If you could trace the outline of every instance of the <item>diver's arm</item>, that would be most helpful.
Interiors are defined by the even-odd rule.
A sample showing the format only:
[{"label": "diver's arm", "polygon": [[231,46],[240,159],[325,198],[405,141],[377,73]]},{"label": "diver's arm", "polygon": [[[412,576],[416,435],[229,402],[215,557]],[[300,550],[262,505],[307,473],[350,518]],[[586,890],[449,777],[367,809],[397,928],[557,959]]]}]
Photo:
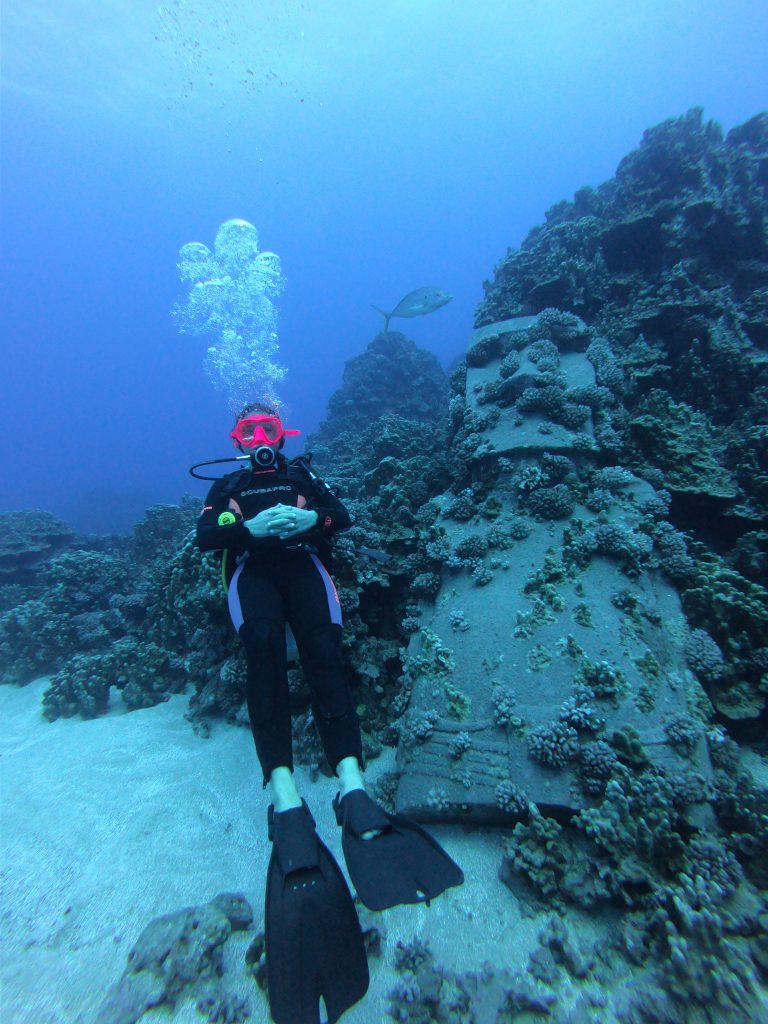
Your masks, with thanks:
[{"label": "diver's arm", "polygon": [[312,529],[318,531],[326,540],[336,533],[347,529],[352,525],[350,515],[343,503],[328,489],[324,489],[321,494],[314,490],[306,506],[317,513],[317,522]]},{"label": "diver's arm", "polygon": [[[201,551],[228,550],[243,552],[249,548],[252,539],[250,531],[243,525],[242,517],[231,512],[228,508],[228,499],[222,495],[224,479],[215,482],[209,492],[197,524],[196,542]],[[219,518],[223,513],[227,513],[227,518],[232,517],[230,522],[220,524]]]},{"label": "diver's arm", "polygon": [[332,535],[351,526],[351,521],[348,511],[339,499],[317,478],[306,471],[305,467],[294,467],[300,480],[299,507],[288,510],[294,514],[295,522],[280,530],[279,535],[284,540],[292,540],[297,537],[310,542],[327,542]]}]

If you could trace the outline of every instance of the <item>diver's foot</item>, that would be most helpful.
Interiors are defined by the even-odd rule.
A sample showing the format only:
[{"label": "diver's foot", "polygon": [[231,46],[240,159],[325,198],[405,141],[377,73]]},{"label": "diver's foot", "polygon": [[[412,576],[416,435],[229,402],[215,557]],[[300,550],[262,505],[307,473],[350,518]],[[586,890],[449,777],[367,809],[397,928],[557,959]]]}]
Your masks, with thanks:
[{"label": "diver's foot", "polygon": [[[342,846],[352,882],[363,904],[371,910],[382,910],[400,904],[427,903],[446,889],[461,884],[464,879],[462,871],[435,839],[416,823],[398,814],[389,814],[365,794],[353,791],[344,798],[333,802],[337,823],[342,826]],[[372,830],[377,830],[378,837],[372,842],[360,842]]]},{"label": "diver's foot", "polygon": [[342,759],[336,767],[335,772],[338,778],[340,788],[339,799],[343,798],[349,791],[365,789],[359,762],[357,758],[353,756],[349,756]]},{"label": "diver's foot", "polygon": [[[366,792],[358,760],[352,756],[342,760],[337,767],[337,773],[340,785],[337,801],[341,801],[348,793],[355,791]],[[374,829],[361,834],[360,838],[367,840],[372,839],[381,834],[382,830]]]},{"label": "diver's foot", "polygon": [[[359,790],[365,793],[365,787],[361,783],[358,785],[351,785],[345,788],[342,783],[334,805],[340,804],[341,800],[350,792]],[[360,838],[364,840],[371,840],[382,834],[383,829],[373,829],[360,833]]]},{"label": "diver's foot", "polygon": [[[365,792],[365,787],[361,784],[351,784],[345,787],[342,783],[339,790],[338,797],[339,801],[350,792],[357,790]],[[360,837],[364,840],[369,840],[374,838],[381,834],[382,830],[377,829],[363,832]]]},{"label": "diver's foot", "polygon": [[361,839],[366,840],[370,840],[375,838],[379,836],[383,833],[383,830],[376,829],[378,830],[373,830],[367,831],[361,834]]}]

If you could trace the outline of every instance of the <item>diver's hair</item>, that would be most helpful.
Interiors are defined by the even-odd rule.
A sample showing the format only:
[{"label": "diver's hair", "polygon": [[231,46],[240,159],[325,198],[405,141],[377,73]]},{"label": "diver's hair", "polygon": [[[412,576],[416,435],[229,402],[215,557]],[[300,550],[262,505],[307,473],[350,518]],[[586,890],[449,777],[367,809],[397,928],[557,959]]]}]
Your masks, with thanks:
[{"label": "diver's hair", "polygon": [[[272,407],[262,402],[256,402],[246,404],[236,416],[233,428],[236,427],[238,422],[242,419],[255,414],[265,415],[280,418],[279,413]],[[278,446],[278,450],[283,449],[285,442],[285,437],[281,437]]]},{"label": "diver's hair", "polygon": [[242,419],[254,414],[270,415],[279,418],[279,413],[272,407],[262,402],[254,402],[246,405],[241,410],[236,416],[234,426]]}]

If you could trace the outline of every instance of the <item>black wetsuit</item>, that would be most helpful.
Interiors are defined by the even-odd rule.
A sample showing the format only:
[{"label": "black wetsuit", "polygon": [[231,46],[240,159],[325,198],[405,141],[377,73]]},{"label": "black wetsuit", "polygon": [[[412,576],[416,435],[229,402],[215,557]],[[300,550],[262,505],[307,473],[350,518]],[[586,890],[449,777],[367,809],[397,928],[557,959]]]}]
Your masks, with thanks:
[{"label": "black wetsuit", "polygon": [[[293,769],[290,709],[286,653],[286,621],[292,629],[311,694],[314,715],[328,760],[333,770],[344,757],[355,756],[363,764],[360,728],[343,668],[341,610],[336,590],[328,571],[331,535],[350,526],[349,514],[341,502],[301,465],[289,464],[280,453],[274,469],[237,471],[213,483],[197,526],[197,543],[201,550],[225,550],[233,571],[229,587],[229,613],[244,645],[247,663],[247,702],[251,726],[266,785],[273,770],[280,765]],[[311,509],[318,513],[317,525],[310,530],[283,541],[276,537],[254,538],[242,522],[277,504]],[[219,526],[219,516],[227,510],[235,514],[236,522]]]}]

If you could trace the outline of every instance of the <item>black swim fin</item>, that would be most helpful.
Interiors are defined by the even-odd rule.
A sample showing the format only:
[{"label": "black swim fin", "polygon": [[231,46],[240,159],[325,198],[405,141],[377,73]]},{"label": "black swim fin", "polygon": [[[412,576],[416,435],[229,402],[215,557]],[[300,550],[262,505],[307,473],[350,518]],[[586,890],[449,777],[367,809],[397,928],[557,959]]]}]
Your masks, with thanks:
[{"label": "black swim fin", "polygon": [[345,1011],[363,997],[369,985],[368,965],[359,920],[347,883],[335,859],[316,834],[314,820],[305,801],[301,807],[277,813],[271,805],[268,813],[269,837],[273,843],[266,883],[265,926],[268,989],[271,1012],[275,1024],[320,1024],[319,999],[324,999],[329,1024],[334,1024]]},{"label": "black swim fin", "polygon": [[[464,883],[464,873],[435,840],[418,824],[400,815],[387,813],[362,790],[352,790],[342,798],[337,795],[333,803],[338,824],[343,827],[342,844],[347,867],[354,886],[363,904],[371,910],[383,910],[399,904],[427,903],[446,889]],[[381,834],[367,840],[361,838],[362,833],[380,829]]]}]

